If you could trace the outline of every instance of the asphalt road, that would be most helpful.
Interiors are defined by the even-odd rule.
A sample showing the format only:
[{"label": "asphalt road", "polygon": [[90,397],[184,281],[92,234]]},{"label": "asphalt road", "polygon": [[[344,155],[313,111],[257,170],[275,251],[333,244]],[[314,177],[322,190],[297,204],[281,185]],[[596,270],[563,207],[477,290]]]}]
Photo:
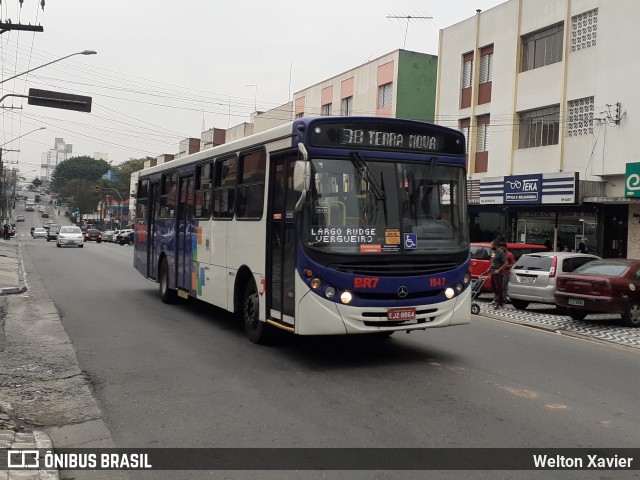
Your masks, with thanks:
[{"label": "asphalt road", "polygon": [[[199,303],[168,307],[160,302],[156,284],[142,278],[132,266],[132,247],[90,242],[82,249],[57,249],[54,243],[29,238],[29,222],[19,227],[28,268],[42,277],[46,289],[62,315],[63,324],[76,349],[80,367],[88,373],[117,446],[126,447],[637,447],[640,443],[640,406],[637,368],[640,357],[637,351],[586,341],[476,316],[470,325],[394,336],[378,342],[360,338],[320,338],[286,337],[274,347],[255,346],[245,338],[241,327],[229,314]],[[511,472],[441,472],[428,478],[636,478],[619,472],[580,473],[562,472]],[[337,478],[427,478],[424,474],[380,472],[360,476],[351,472]],[[223,478],[194,473],[156,472],[134,478]],[[303,478],[312,474],[290,473],[275,476],[246,473],[240,476],[229,473],[224,478]],[[329,478],[326,472],[313,478]]]}]

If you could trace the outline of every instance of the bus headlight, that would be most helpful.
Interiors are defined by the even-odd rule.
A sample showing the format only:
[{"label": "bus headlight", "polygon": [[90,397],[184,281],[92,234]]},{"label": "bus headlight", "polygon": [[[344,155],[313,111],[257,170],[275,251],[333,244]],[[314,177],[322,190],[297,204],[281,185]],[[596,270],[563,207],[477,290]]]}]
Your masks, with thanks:
[{"label": "bus headlight", "polygon": [[455,289],[457,293],[461,293],[463,291],[464,287],[463,283],[459,282],[455,285]]},{"label": "bus headlight", "polygon": [[349,291],[345,291],[341,294],[340,298],[343,303],[346,304],[350,303],[352,300],[352,295]]},{"label": "bus headlight", "polygon": [[471,280],[471,276],[470,273],[466,273],[463,278],[463,282],[465,286],[466,285],[470,284]]},{"label": "bus headlight", "polygon": [[310,285],[312,289],[316,290],[320,287],[322,283],[320,279],[321,278],[316,277],[311,280]]},{"label": "bus headlight", "polygon": [[455,296],[455,292],[454,289],[449,287],[449,288],[446,289],[444,293],[445,293],[446,298],[449,299],[453,298]]},{"label": "bus headlight", "polygon": [[331,286],[328,286],[325,291],[325,296],[328,298],[332,298],[335,296],[336,292],[335,288]]}]

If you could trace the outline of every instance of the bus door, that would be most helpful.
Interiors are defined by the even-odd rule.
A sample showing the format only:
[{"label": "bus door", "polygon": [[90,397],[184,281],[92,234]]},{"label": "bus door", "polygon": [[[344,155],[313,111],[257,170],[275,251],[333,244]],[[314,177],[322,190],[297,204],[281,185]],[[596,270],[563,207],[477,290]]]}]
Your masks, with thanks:
[{"label": "bus door", "polygon": [[160,213],[160,190],[159,183],[156,182],[151,184],[149,188],[149,205],[147,237],[147,275],[149,278],[158,279],[158,256],[156,236],[157,236],[157,224]]},{"label": "bus door", "polygon": [[177,228],[177,238],[176,261],[177,279],[176,283],[177,287],[184,290],[191,291],[192,289],[191,273],[192,269],[192,223],[194,210],[193,205],[193,187],[194,179],[193,174],[180,178],[178,197]]},{"label": "bus door", "polygon": [[266,269],[268,312],[268,317],[293,328],[295,313],[295,207],[297,195],[293,190],[293,170],[297,157],[297,153],[288,155],[272,156],[270,166],[270,183],[267,235],[267,264]]}]

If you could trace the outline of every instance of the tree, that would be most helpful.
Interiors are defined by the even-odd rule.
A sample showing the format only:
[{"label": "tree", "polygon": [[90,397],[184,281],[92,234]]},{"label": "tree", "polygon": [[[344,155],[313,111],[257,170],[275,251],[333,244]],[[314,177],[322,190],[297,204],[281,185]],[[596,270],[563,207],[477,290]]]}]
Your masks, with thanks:
[{"label": "tree", "polygon": [[103,183],[104,186],[116,189],[122,196],[125,199],[129,197],[130,189],[130,184],[131,174],[144,168],[145,159],[135,159],[131,158],[129,160],[111,168],[114,174],[114,179]]},{"label": "tree", "polygon": [[95,183],[109,170],[109,164],[104,160],[99,160],[86,156],[79,156],[70,158],[59,163],[52,174],[51,188],[55,191],[62,192],[64,184],[72,180],[82,180]]},{"label": "tree", "polygon": [[60,194],[65,197],[73,197],[73,206],[82,214],[94,212],[99,201],[100,195],[94,191],[95,182],[81,179],[72,179],[67,181],[59,191]]}]

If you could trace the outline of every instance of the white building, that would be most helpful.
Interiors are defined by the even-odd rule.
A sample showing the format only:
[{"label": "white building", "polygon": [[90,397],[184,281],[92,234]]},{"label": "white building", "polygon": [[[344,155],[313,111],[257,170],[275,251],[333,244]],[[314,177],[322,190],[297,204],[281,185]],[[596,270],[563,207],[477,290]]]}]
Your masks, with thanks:
[{"label": "white building", "polygon": [[41,169],[40,178],[43,182],[47,182],[51,180],[51,176],[58,164],[63,161],[71,157],[72,151],[72,144],[65,144],[65,143],[63,138],[55,138],[54,147],[48,151],[42,153],[41,162]]},{"label": "white building", "polygon": [[511,0],[441,31],[436,106],[436,118],[439,123],[459,128],[467,135],[470,187],[470,209],[473,240],[484,240],[503,232],[509,240],[537,243],[554,238],[572,247],[584,238],[591,250],[607,257],[620,256],[640,258],[640,214],[639,191],[625,187],[627,171],[640,173],[640,154],[634,143],[640,121],[632,112],[640,105],[635,72],[640,72],[640,64],[635,53],[640,2],[633,0]]}]

